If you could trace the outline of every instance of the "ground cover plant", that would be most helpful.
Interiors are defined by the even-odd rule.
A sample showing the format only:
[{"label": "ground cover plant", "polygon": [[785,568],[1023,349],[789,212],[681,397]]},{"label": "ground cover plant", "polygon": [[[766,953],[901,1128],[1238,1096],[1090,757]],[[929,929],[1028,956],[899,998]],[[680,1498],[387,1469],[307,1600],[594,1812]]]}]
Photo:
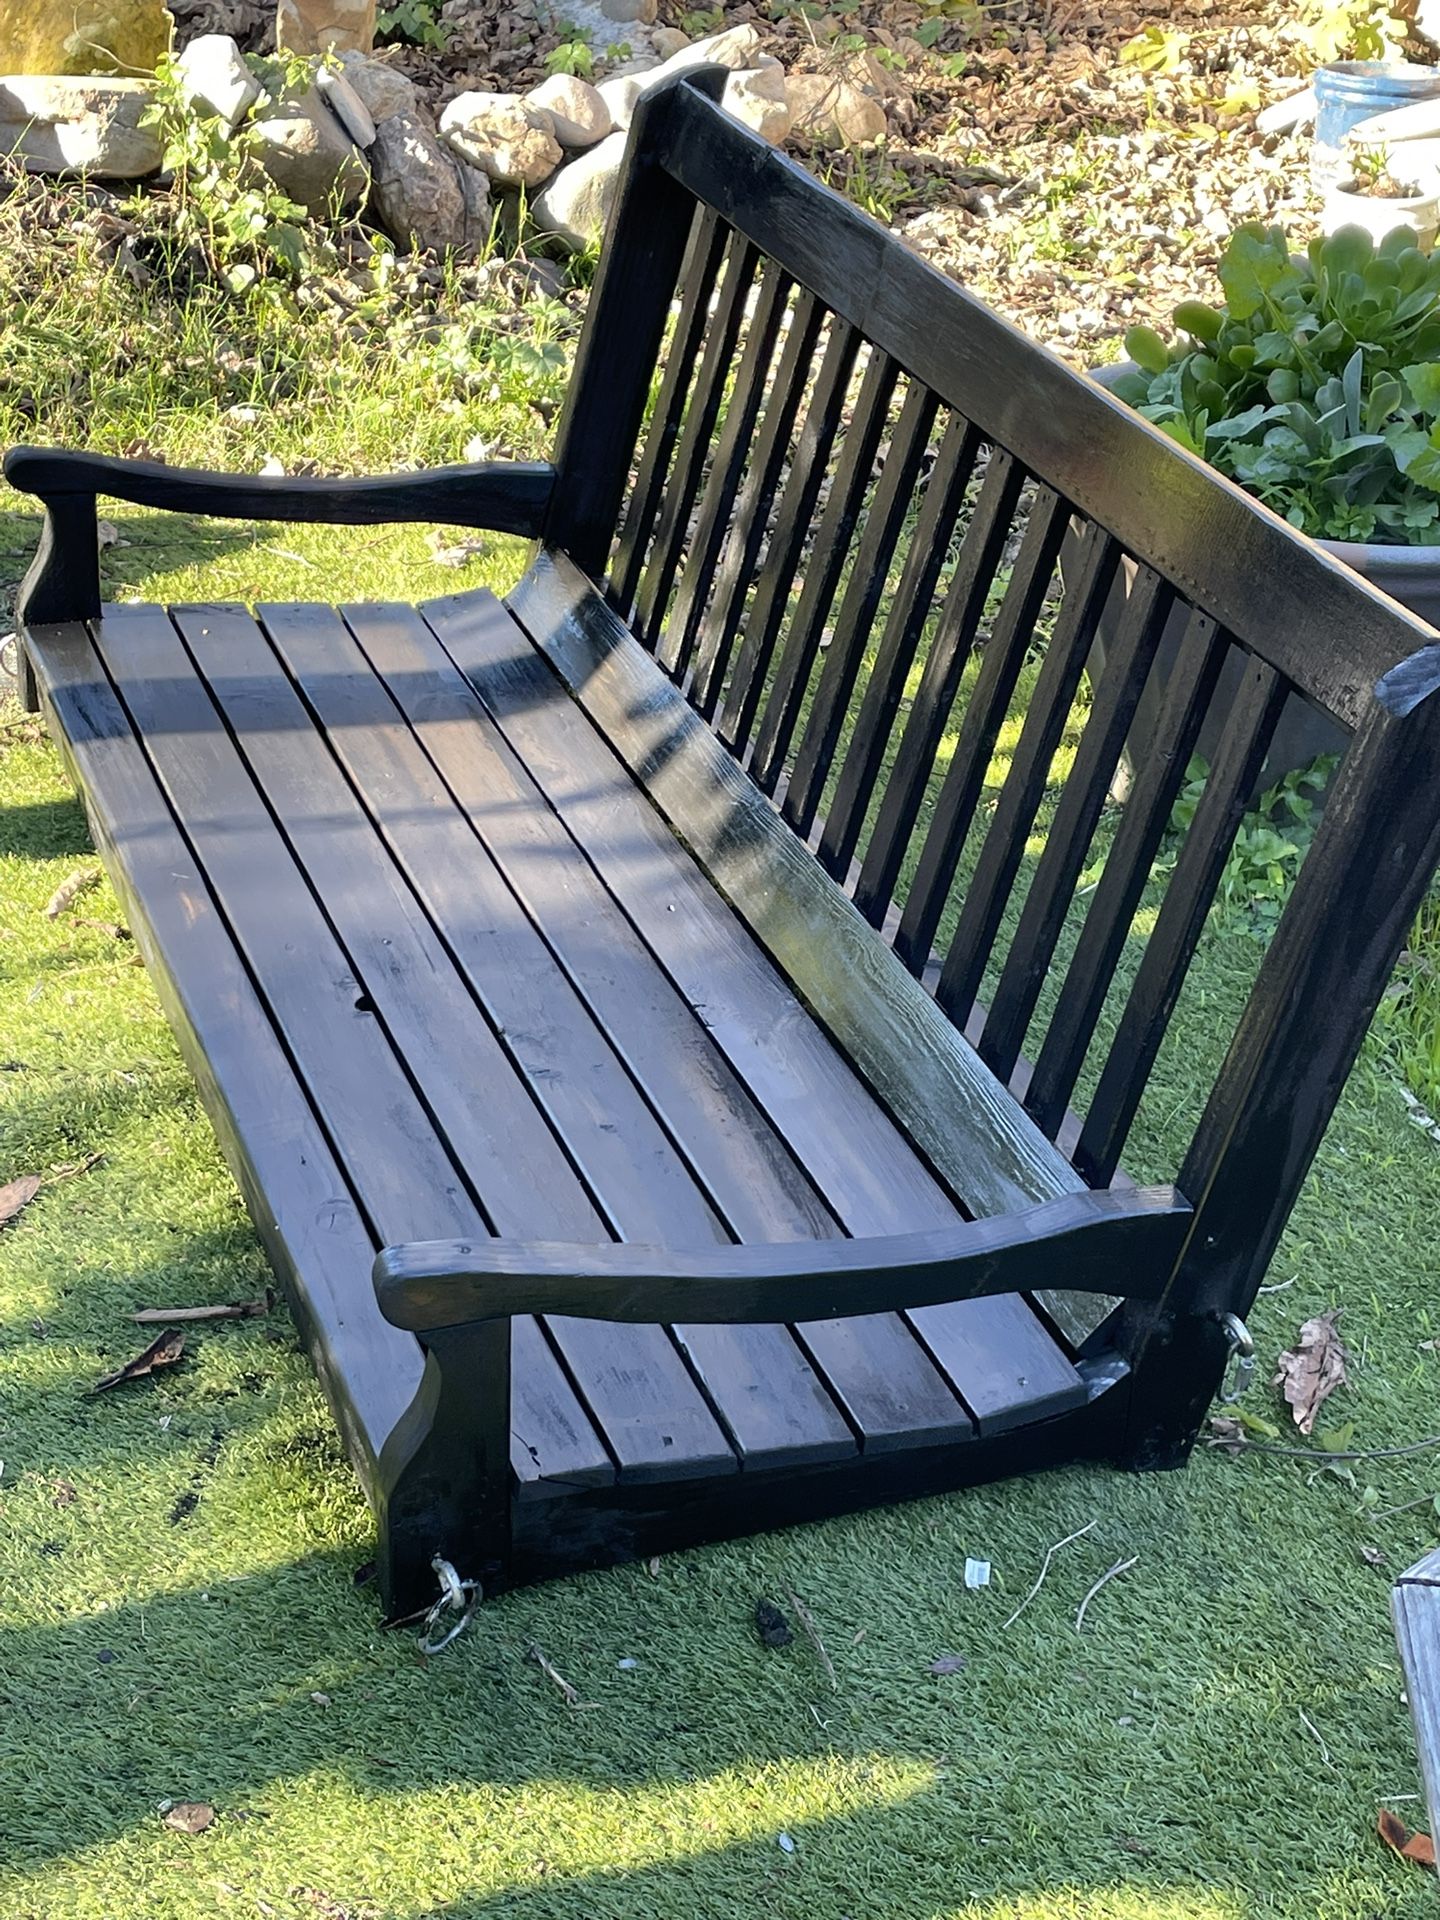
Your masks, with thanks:
[{"label": "ground cover plant", "polygon": [[[215,1914],[341,1920],[629,1920],[638,1914],[880,1920],[1404,1920],[1433,1910],[1433,1880],[1376,1839],[1380,1808],[1422,1826],[1412,1738],[1386,1612],[1389,1579],[1437,1538],[1440,1450],[1385,1456],[1432,1433],[1440,1360],[1432,1233],[1440,1176],[1436,1142],[1407,1116],[1388,1028],[1364,1052],[1254,1315],[1262,1372],[1241,1406],[1240,1441],[1311,1448],[1308,1458],[1205,1447],[1185,1475],[1139,1479],[1080,1469],[587,1577],[490,1602],[452,1651],[427,1664],[408,1633],[384,1631],[367,1573],[369,1522],[285,1308],[190,1326],[180,1363],[98,1395],[89,1391],[151,1339],[135,1311],[263,1300],[269,1274],[86,837],[84,818],[40,729],[8,704],[0,714],[0,1184],[37,1174],[41,1186],[0,1232],[0,1909],[12,1920],[210,1920]],[[544,450],[584,289],[500,256],[461,272],[348,260],[297,303],[234,300],[167,250],[168,240],[114,200],[24,192],[3,208],[0,440],[44,437],[233,467],[352,471]],[[445,529],[332,530],[199,522],[114,509],[106,590],[161,600],[398,596],[510,582],[519,550]],[[1139,1173],[1172,1163],[1276,897],[1304,846],[1309,791],[1299,782],[1248,823],[1129,1157]],[[1269,1377],[1303,1321],[1338,1306],[1353,1376],[1301,1441]],[[11,592],[37,532],[31,501],[0,499],[0,587]],[[762,1599],[790,1620],[791,1644],[767,1647],[755,1628]],[[990,1586],[966,1588],[966,1558],[992,1562]]]}]

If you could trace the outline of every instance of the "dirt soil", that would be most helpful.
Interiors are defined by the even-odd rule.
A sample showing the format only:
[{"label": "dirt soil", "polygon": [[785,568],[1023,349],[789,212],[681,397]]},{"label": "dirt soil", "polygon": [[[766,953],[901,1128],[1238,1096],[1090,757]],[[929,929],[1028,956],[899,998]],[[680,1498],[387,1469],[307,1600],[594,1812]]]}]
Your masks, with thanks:
[{"label": "dirt soil", "polygon": [[[913,0],[774,0],[692,11],[679,0],[660,0],[660,20],[694,36],[753,20],[788,69],[843,69],[884,98],[893,131],[883,150],[802,156],[827,179],[1029,332],[1081,364],[1116,358],[1124,329],[1135,320],[1164,325],[1178,300],[1214,291],[1213,270],[1226,235],[1243,219],[1279,220],[1300,244],[1313,233],[1318,204],[1308,179],[1308,133],[1262,140],[1254,127],[1256,111],[1297,91],[1316,59],[1314,33],[1294,0],[948,0],[936,5]],[[395,44],[383,50],[438,103],[465,87],[523,90],[545,76],[547,56],[572,36],[559,0],[443,0],[444,51]],[[274,0],[172,0],[183,38],[218,27],[260,47],[271,30]],[[625,67],[624,26],[609,49],[595,48],[595,78]]]}]

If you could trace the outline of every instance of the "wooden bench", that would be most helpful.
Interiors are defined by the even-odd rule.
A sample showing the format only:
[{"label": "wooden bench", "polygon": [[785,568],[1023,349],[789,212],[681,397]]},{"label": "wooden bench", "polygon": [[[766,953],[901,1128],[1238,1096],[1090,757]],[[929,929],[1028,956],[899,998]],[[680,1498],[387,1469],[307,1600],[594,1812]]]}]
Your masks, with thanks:
[{"label": "wooden bench", "polygon": [[[1086,1457],[1162,1467],[1185,1459],[1329,1116],[1440,848],[1440,651],[1433,634],[938,274],[719,110],[706,75],[652,95],[638,117],[552,466],[483,466],[377,480],[235,479],[73,454],[16,451],[6,472],[45,503],[45,533],[20,606],[27,695],[41,703],[378,1516],[386,1600],[405,1609],[432,1592],[434,1554],[492,1587]],[[530,536],[534,558],[507,604],[479,591],[423,605],[101,607],[95,539],[97,494],[185,512],[348,523],[429,518]],[[1140,1190],[1116,1177],[1126,1141],[1281,704],[1296,688],[1354,730],[1313,845],[1172,1185]],[[1156,866],[1205,707],[1232,647],[1245,665],[1224,745],[1177,851]],[[1174,606],[1192,613],[1122,815],[1105,796]],[[1123,561],[1137,571],[1064,778],[1056,771],[1099,614]]]},{"label": "wooden bench", "polygon": [[1432,1834],[1440,1817],[1440,1549],[1426,1556],[1398,1579],[1392,1592],[1392,1611],[1411,1713],[1415,1725],[1422,1777]]}]

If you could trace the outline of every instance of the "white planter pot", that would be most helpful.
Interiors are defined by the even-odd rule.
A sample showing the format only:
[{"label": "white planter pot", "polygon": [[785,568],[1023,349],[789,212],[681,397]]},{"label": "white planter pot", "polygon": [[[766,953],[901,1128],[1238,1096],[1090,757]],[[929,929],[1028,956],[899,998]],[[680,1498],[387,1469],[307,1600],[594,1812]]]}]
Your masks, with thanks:
[{"label": "white planter pot", "polygon": [[1328,236],[1347,226],[1361,227],[1377,245],[1398,228],[1407,227],[1415,230],[1420,248],[1428,251],[1434,246],[1440,221],[1440,179],[1431,185],[1427,183],[1423,191],[1409,197],[1381,198],[1356,190],[1352,181],[1330,187],[1326,192],[1321,219],[1322,231]]}]

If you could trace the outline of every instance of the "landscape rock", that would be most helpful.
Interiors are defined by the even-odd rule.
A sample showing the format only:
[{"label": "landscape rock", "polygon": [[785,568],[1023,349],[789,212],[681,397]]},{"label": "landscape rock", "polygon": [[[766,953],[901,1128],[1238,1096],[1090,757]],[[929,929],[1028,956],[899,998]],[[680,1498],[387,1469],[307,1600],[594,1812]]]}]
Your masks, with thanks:
[{"label": "landscape rock", "polygon": [[339,56],[344,76],[376,125],[393,115],[414,112],[419,100],[417,89],[407,75],[385,61],[352,50],[341,52]]},{"label": "landscape rock", "polygon": [[179,55],[177,65],[187,99],[195,107],[223,122],[233,132],[262,91],[258,80],[247,65],[234,39],[224,34],[204,34],[189,43]]},{"label": "landscape rock", "polygon": [[613,76],[600,83],[596,90],[608,110],[614,127],[622,131],[629,128],[635,107],[642,93],[640,80],[634,75]]},{"label": "landscape rock", "polygon": [[623,24],[638,24],[648,26],[656,21],[658,10],[657,0],[597,0],[601,11],[609,20]]},{"label": "landscape rock", "polygon": [[789,75],[786,85],[794,138],[807,144],[829,148],[865,146],[886,138],[889,123],[883,106],[849,79],[839,74],[806,73]]},{"label": "landscape rock", "polygon": [[764,35],[758,27],[748,23],[729,28],[693,42],[680,53],[670,58],[655,72],[670,74],[696,64],[720,65],[737,71],[751,68],[763,63],[755,58],[764,44]]},{"label": "landscape rock", "polygon": [[556,138],[563,148],[581,151],[593,145],[613,130],[614,124],[610,110],[597,88],[577,76],[555,74],[525,96],[521,104],[548,114]]},{"label": "landscape rock", "polygon": [[163,146],[157,128],[140,126],[140,119],[151,103],[152,89],[145,81],[105,77],[13,76],[0,80],[0,152],[13,153],[30,173],[55,174],[82,171],[98,179],[135,179],[159,170]]},{"label": "landscape rock", "polygon": [[727,81],[722,104],[732,116],[774,144],[782,143],[790,132],[793,115],[788,101],[786,77],[783,69],[777,64],[737,72]]},{"label": "landscape rock", "polygon": [[573,251],[581,251],[602,239],[614,199],[626,145],[625,133],[615,132],[565,166],[531,204],[531,215],[539,232],[553,235]]},{"label": "landscape rock", "polygon": [[563,156],[549,114],[526,105],[518,96],[483,92],[466,92],[449,102],[440,116],[440,135],[454,151],[500,186],[533,188],[543,182],[561,163]]},{"label": "landscape rock", "polygon": [[350,50],[369,52],[373,46],[377,0],[278,0],[276,29],[278,46],[287,51],[300,54],[312,54]]},{"label": "landscape rock", "polygon": [[254,126],[256,152],[265,168],[282,191],[312,214],[325,215],[335,206],[347,207],[358,203],[369,181],[369,171],[362,156],[314,86],[301,95],[276,99],[257,116]]},{"label": "landscape rock", "polygon": [[457,161],[442,143],[434,125],[418,110],[386,117],[379,124],[369,156],[373,173],[371,207],[383,228],[403,250],[427,249],[440,253],[480,246],[490,232],[489,188],[483,174]]},{"label": "landscape rock", "polygon": [[169,46],[173,21],[161,0],[0,0],[0,73],[6,76],[129,75],[152,71]]},{"label": "landscape rock", "polygon": [[363,150],[372,144],[376,136],[376,121],[365,102],[344,72],[321,64],[316,73],[316,85],[326,104],[357,147]]},{"label": "landscape rock", "polygon": [[652,31],[650,35],[651,43],[656,53],[662,61],[673,57],[689,48],[692,43],[689,36],[678,28],[657,26]]}]

